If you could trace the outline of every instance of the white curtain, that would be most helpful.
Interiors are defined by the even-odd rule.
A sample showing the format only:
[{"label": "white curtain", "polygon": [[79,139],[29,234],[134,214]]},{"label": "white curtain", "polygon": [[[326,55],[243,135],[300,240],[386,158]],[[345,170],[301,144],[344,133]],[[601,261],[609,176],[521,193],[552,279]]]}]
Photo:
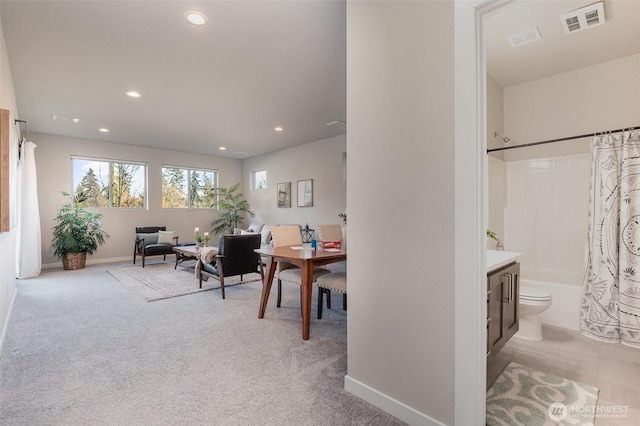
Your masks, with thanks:
[{"label": "white curtain", "polygon": [[586,335],[602,341],[615,342],[640,348],[640,135],[628,131],[621,134],[597,136],[592,139],[592,160],[588,238],[588,259],[580,311],[581,331]]},{"label": "white curtain", "polygon": [[19,172],[18,227],[17,250],[17,278],[23,279],[38,276],[41,270],[41,234],[37,188],[37,179],[35,157],[35,143],[28,141],[23,141],[21,151]]}]

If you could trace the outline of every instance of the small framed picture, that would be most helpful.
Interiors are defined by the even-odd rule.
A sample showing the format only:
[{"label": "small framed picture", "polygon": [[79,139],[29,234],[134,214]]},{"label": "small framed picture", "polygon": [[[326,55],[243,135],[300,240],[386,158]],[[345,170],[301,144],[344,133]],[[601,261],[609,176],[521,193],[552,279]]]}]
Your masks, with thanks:
[{"label": "small framed picture", "polygon": [[306,180],[302,180],[297,182],[297,207],[313,207],[313,179],[308,179]]},{"label": "small framed picture", "polygon": [[277,204],[278,208],[291,208],[291,182],[286,182],[282,183],[277,183]]}]

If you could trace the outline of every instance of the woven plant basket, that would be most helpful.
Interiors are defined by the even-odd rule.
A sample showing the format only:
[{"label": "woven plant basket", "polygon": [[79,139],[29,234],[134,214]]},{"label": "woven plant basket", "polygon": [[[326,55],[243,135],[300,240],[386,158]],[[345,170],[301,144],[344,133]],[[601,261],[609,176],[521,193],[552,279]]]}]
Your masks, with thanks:
[{"label": "woven plant basket", "polygon": [[81,252],[79,253],[66,253],[63,257],[63,270],[76,270],[85,268],[87,253],[85,252]]}]

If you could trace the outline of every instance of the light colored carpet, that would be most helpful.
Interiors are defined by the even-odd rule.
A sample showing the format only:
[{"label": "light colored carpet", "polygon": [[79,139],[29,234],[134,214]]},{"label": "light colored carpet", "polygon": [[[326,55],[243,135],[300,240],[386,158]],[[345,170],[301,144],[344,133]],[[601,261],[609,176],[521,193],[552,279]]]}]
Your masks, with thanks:
[{"label": "light colored carpet", "polygon": [[[193,268],[186,268],[179,266],[174,270],[174,263],[160,263],[158,264],[147,264],[143,269],[141,266],[121,267],[107,270],[108,272],[124,285],[148,301],[156,301],[220,288],[219,280],[211,278],[203,282],[201,289]],[[244,283],[260,280],[260,273],[243,274],[241,282],[240,276],[225,277],[225,288]]]},{"label": "light colored carpet", "polygon": [[536,371],[516,363],[511,362],[487,392],[487,425],[521,425],[525,426],[546,425],[593,425],[599,390],[594,387],[546,373]]},{"label": "light colored carpet", "polygon": [[344,377],[347,372],[347,311],[341,309],[341,294],[334,295],[333,309],[323,311],[323,320],[317,320],[313,309],[310,340],[302,341],[298,286],[285,285],[281,309],[275,306],[276,290],[274,285],[264,319],[257,319],[262,284],[258,282],[229,287],[224,301],[216,290],[149,303],[123,286],[107,272],[118,265],[91,265],[79,271],[45,270],[39,278],[17,281],[18,292],[0,357],[0,425],[366,425],[400,425],[404,423],[344,391]]}]

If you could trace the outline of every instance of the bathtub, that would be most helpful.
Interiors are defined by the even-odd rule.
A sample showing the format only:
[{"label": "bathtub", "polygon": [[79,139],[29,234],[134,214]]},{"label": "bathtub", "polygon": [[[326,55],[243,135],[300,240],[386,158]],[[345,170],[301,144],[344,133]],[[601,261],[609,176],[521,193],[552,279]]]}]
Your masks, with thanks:
[{"label": "bathtub", "polygon": [[579,320],[580,301],[582,294],[582,277],[577,274],[559,273],[555,272],[529,270],[522,268],[520,276],[520,284],[529,287],[537,288],[548,292],[552,297],[552,306],[540,315],[541,323],[579,331],[580,327]]}]

